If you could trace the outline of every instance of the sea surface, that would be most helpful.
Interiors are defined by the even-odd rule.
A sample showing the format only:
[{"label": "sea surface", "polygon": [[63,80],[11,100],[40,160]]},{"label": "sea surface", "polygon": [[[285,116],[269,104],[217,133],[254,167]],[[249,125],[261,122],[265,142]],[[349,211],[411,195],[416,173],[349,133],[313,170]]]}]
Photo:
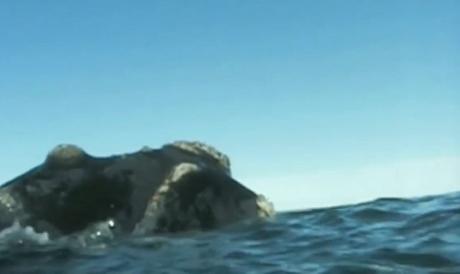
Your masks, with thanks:
[{"label": "sea surface", "polygon": [[45,235],[35,233],[32,228],[22,228],[16,225],[0,233],[0,273],[60,274],[117,273],[135,274],[148,273],[315,273],[460,273],[460,192],[446,195],[413,199],[383,199],[356,205],[282,213],[265,222],[253,220],[215,231],[117,240],[105,239],[103,235],[84,245],[76,239],[64,239],[50,242]]}]

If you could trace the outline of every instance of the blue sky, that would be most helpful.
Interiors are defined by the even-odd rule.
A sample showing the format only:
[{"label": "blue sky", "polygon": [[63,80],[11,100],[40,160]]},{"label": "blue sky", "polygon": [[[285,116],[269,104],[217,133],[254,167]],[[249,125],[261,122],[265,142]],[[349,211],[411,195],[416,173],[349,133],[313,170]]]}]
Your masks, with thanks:
[{"label": "blue sky", "polygon": [[[460,1],[246,1],[11,1],[0,2],[0,182],[6,181],[42,162],[47,152],[58,143],[76,143],[94,155],[106,155],[136,150],[145,144],[154,147],[176,139],[203,140],[228,153],[232,160],[235,177],[269,197],[282,208],[294,208],[365,200],[379,195],[398,196],[420,195],[460,189],[460,24]],[[338,193],[322,204],[311,204],[312,197],[331,195],[331,188]],[[445,178],[431,182],[420,182],[420,178]],[[384,182],[378,179],[391,174],[400,174]],[[382,184],[394,191],[380,192]],[[402,191],[399,186],[404,185],[415,191]],[[297,195],[295,205],[291,200],[292,195]]]}]

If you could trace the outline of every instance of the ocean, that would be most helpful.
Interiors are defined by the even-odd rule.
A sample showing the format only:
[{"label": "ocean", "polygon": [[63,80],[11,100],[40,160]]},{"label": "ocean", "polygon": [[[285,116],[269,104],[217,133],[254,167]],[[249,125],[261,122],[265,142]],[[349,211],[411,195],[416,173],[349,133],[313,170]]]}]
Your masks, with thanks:
[{"label": "ocean", "polygon": [[127,274],[168,273],[215,273],[219,274],[232,273],[419,273],[460,273],[460,192],[445,195],[410,199],[380,199],[370,202],[354,205],[280,213],[268,221],[249,220],[226,228],[207,232],[192,232],[182,234],[120,239],[115,241],[100,234],[87,236],[92,240],[82,242],[81,238],[71,238],[49,241],[46,235],[35,233],[32,228],[22,228],[17,225],[0,232],[0,273],[9,274],[19,273],[24,274],[54,273],[58,274],[121,273]]}]

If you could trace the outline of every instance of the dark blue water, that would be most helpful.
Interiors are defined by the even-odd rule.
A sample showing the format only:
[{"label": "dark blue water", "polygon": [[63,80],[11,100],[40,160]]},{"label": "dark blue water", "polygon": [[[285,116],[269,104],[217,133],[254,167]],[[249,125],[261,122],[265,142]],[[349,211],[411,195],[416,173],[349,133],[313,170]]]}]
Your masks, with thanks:
[{"label": "dark blue water", "polygon": [[124,273],[128,274],[147,273],[357,273],[460,273],[460,192],[446,195],[409,200],[399,199],[383,199],[357,205],[278,214],[275,218],[266,222],[251,221],[216,231],[157,237],[124,239],[116,242],[102,239],[97,240],[84,248],[74,239],[50,242],[29,230],[25,229],[0,233],[0,273]]}]

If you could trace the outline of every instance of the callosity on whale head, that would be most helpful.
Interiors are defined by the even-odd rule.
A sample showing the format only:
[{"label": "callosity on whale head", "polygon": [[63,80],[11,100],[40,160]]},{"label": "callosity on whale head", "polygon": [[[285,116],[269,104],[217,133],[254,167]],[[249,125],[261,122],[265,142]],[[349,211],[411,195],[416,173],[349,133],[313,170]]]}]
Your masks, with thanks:
[{"label": "callosity on whale head", "polygon": [[273,205],[261,195],[256,194],[231,177],[230,162],[228,157],[211,146],[198,142],[181,141],[168,144],[159,149],[143,148],[137,152],[107,157],[94,157],[75,145],[59,145],[48,154],[45,162],[0,187],[0,229],[19,223],[20,225],[33,227],[37,232],[46,232],[52,237],[72,234],[102,226],[114,236],[130,234],[142,235],[211,229],[248,218],[265,218],[274,215]]}]

